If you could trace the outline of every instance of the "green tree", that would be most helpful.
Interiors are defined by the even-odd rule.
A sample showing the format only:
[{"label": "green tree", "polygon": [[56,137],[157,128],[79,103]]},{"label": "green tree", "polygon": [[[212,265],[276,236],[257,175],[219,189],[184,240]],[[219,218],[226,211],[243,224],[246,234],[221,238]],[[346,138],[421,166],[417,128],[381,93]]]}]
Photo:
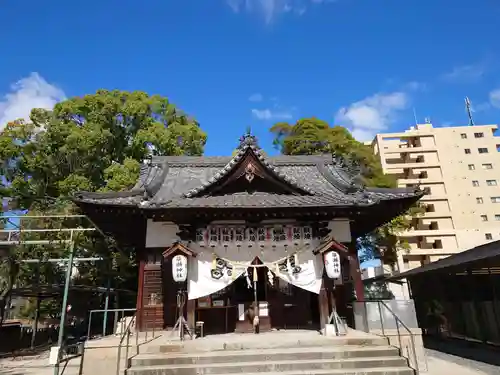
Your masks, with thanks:
[{"label": "green tree", "polygon": [[[284,122],[277,123],[270,130],[274,135],[274,144],[284,155],[308,155],[330,153],[358,162],[363,168],[362,183],[372,187],[396,187],[396,181],[391,175],[384,175],[380,162],[373,152],[370,147],[356,140],[346,128],[339,126],[331,126],[325,121],[313,117],[298,120],[294,125]],[[358,245],[361,251],[361,259],[366,260],[374,258],[381,258],[386,264],[394,264],[397,258],[397,251],[408,249],[408,244],[396,235],[402,231],[410,228],[411,224],[409,216],[419,213],[421,209],[417,206],[404,215],[398,217],[358,240]]]},{"label": "green tree", "polygon": [[[0,199],[7,198],[14,202],[18,209],[28,210],[33,214],[66,214],[77,213],[70,201],[70,197],[77,191],[119,191],[131,188],[137,180],[141,161],[151,155],[202,155],[207,137],[199,123],[178,109],[166,98],[156,95],[152,96],[140,91],[132,92],[99,90],[95,94],[72,98],[59,103],[51,110],[33,109],[29,119],[19,119],[8,124],[0,133],[0,183]],[[136,273],[132,248],[119,251],[111,239],[104,239],[95,234],[78,238],[77,248],[87,254],[106,255],[109,264],[99,267],[81,266],[80,278],[82,282],[103,284],[103,272],[114,272],[114,283],[126,283],[130,273]],[[14,248],[12,260],[20,254],[27,257],[65,256],[67,249],[55,246],[51,248],[32,246]],[[59,277],[61,270],[59,265],[53,265],[43,270],[42,282],[56,282],[49,277],[51,272]],[[25,269],[24,283],[31,283],[32,268],[22,265],[19,272]],[[35,224],[45,227],[52,224],[43,222]]]}]

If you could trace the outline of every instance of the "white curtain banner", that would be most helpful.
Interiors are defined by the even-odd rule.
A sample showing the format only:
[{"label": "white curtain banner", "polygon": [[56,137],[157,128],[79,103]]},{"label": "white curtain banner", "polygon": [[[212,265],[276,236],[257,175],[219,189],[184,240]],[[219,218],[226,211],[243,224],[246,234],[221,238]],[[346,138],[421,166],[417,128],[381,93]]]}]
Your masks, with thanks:
[{"label": "white curtain banner", "polygon": [[[190,257],[188,276],[188,299],[190,300],[208,296],[221,290],[227,287],[245,272],[246,266],[237,267],[221,258],[217,259],[214,269],[214,255],[209,250],[205,250],[198,253],[196,257]],[[244,259],[234,259],[249,266],[254,258],[249,259],[246,255]],[[221,254],[216,255],[226,258],[226,251]]]},{"label": "white curtain banner", "polygon": [[276,276],[293,285],[316,294],[320,293],[324,266],[321,255],[314,255],[311,249],[290,249],[286,250],[282,247],[261,250],[259,247],[247,248],[231,246],[224,248],[216,248],[216,256],[208,249],[204,249],[198,253],[197,257],[190,258],[188,277],[188,299],[191,300],[210,295],[227,287],[245,272],[255,258],[258,257]]},{"label": "white curtain banner", "polygon": [[285,262],[281,262],[277,265],[267,265],[277,277],[297,287],[316,294],[320,293],[322,282],[322,278],[324,266],[321,255],[314,255],[311,250],[289,257]]}]

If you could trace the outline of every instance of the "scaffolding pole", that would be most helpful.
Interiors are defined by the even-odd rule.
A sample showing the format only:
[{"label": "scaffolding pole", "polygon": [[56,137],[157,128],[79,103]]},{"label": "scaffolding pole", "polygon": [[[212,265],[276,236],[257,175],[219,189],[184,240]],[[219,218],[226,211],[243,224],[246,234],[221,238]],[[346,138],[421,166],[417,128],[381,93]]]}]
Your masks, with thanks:
[{"label": "scaffolding pole", "polygon": [[[92,228],[62,228],[54,229],[50,228],[34,229],[24,229],[20,225],[17,229],[4,229],[0,230],[0,234],[4,233],[7,234],[6,239],[0,239],[0,246],[33,245],[46,245],[69,244],[69,253],[68,258],[34,259],[28,259],[20,260],[21,263],[58,263],[67,262],[64,287],[59,330],[57,348],[57,359],[54,368],[54,375],[59,375],[59,364],[62,353],[61,349],[64,339],[64,329],[67,315],[68,297],[72,271],[73,263],[83,261],[94,261],[103,260],[103,258],[94,258],[90,257],[84,258],[74,258],[75,247],[75,243],[73,235],[76,232],[96,231],[96,227]],[[4,216],[0,215],[0,220],[5,220],[10,221],[10,219],[18,220],[31,219],[48,219],[57,218],[61,219],[78,218],[86,218],[91,224],[95,226],[85,215],[6,215]],[[25,233],[65,233],[70,233],[69,239],[45,240],[22,240],[21,235]],[[32,337],[32,342],[34,341],[34,337]],[[20,238],[12,238],[18,236]]]}]

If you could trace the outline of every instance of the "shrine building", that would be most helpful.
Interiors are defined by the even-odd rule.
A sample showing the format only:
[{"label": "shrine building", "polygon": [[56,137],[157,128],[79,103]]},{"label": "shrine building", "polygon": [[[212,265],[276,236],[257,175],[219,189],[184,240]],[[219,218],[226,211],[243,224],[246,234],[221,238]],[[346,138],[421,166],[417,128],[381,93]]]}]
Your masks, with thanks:
[{"label": "shrine building", "polygon": [[[249,306],[257,302],[261,331],[272,329],[317,329],[324,326],[334,305],[340,316],[350,320],[350,304],[354,299],[363,300],[364,295],[355,243],[355,239],[371,231],[407,210],[424,194],[421,190],[404,188],[368,188],[361,185],[360,170],[354,163],[332,155],[315,155],[266,157],[259,148],[255,137],[249,134],[241,137],[235,157],[154,156],[142,165],[139,180],[130,191],[106,193],[78,193],[74,201],[103,232],[114,237],[122,248],[134,248],[139,266],[139,279],[137,303],[139,327],[143,329],[164,329],[173,327],[177,318],[177,293],[180,287],[188,293],[184,312],[190,326],[203,320],[205,333],[252,332],[252,324],[246,316]],[[188,280],[182,286],[173,281],[171,258],[181,253],[188,257]],[[326,276],[324,257],[330,250],[340,254],[342,277],[332,280]]]}]

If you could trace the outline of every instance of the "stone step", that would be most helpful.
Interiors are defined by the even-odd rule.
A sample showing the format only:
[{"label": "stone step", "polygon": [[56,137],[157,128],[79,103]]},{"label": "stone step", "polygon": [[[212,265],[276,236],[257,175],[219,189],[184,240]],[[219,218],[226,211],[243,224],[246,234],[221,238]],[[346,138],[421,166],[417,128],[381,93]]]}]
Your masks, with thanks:
[{"label": "stone step", "polygon": [[407,362],[404,358],[398,357],[369,357],[367,358],[327,359],[283,361],[269,360],[271,361],[247,362],[217,363],[174,365],[144,366],[133,366],[127,370],[127,375],[211,375],[244,373],[242,374],[278,372],[281,373],[288,371],[305,371],[309,374],[313,374],[316,370],[356,370],[360,373],[369,369],[380,368],[403,368],[407,366]]},{"label": "stone step", "polygon": [[[247,373],[244,375],[315,375],[415,375],[414,371],[407,367],[380,367],[382,368],[368,369],[325,369],[309,370],[287,371],[283,371],[277,372],[275,371],[263,373]],[[148,373],[157,375],[166,374],[161,372]],[[225,375],[223,374],[211,374],[214,375]],[[193,372],[192,374],[194,375],[197,373]]]},{"label": "stone step", "polygon": [[399,356],[399,352],[396,348],[387,346],[375,346],[371,347],[359,346],[349,346],[343,347],[332,346],[328,347],[311,347],[289,348],[265,349],[257,349],[247,350],[188,353],[182,352],[163,354],[141,354],[131,359],[131,366],[151,366],[181,364],[202,364],[232,362],[234,363],[268,361],[268,360],[283,361],[306,360],[336,359],[368,357],[395,357]]},{"label": "stone step", "polygon": [[329,338],[322,336],[308,338],[292,339],[278,335],[272,338],[271,336],[264,337],[260,340],[253,340],[238,342],[215,339],[210,337],[182,342],[171,342],[163,344],[155,342],[154,344],[146,347],[146,352],[151,353],[164,353],[188,351],[196,351],[194,352],[208,351],[212,352],[226,350],[233,351],[238,350],[261,349],[294,348],[306,347],[343,346],[387,346],[388,342],[387,338],[374,336],[365,338],[341,337]]}]

